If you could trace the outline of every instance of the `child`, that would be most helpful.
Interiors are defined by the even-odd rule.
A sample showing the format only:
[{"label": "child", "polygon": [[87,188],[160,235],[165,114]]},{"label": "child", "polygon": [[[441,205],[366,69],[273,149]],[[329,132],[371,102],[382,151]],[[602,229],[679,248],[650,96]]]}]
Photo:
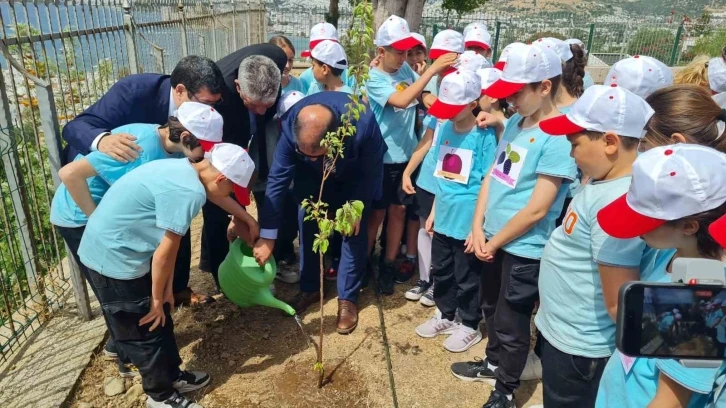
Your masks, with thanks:
[{"label": "child", "polygon": [[268,42],[278,46],[283,49],[288,59],[285,68],[282,73],[281,81],[282,93],[287,92],[294,91],[303,92],[304,87],[300,79],[290,74],[293,67],[295,54],[295,49],[291,41],[286,37],[282,35],[278,35],[271,38]]},{"label": "child", "polygon": [[[585,46],[581,39],[571,38],[564,41],[571,46],[576,46],[580,48],[584,53],[585,65],[587,65],[587,61],[588,51]],[[586,71],[583,80],[583,88],[586,89],[594,85],[595,84],[593,79],[589,72]]]},{"label": "child", "polygon": [[482,22],[472,22],[465,26],[461,34],[465,37],[471,30],[476,29],[487,31],[488,29],[486,24]]},{"label": "child", "polygon": [[425,38],[421,34],[417,33],[410,33],[419,43],[412,48],[408,50],[407,55],[407,62],[412,69],[419,75],[423,74],[427,67],[426,60],[427,47]]},{"label": "child", "polygon": [[[641,271],[641,280],[670,282],[671,265],[676,258],[722,259],[724,249],[708,234],[715,229],[712,224],[726,214],[726,189],[723,183],[723,176],[726,172],[726,155],[710,148],[697,145],[679,144],[654,148],[639,156],[633,165],[632,182],[628,191],[598,212],[597,221],[606,234],[619,239],[642,238],[648,246],[658,250],[655,260],[647,270]],[[632,360],[615,351],[604,370],[597,397],[596,407],[703,407],[712,388],[717,370],[713,369],[683,367],[677,360],[638,358]]]},{"label": "child", "polygon": [[353,90],[349,86],[345,85],[341,79],[342,72],[348,67],[347,58],[344,49],[339,43],[328,40],[324,40],[316,45],[313,49],[311,53],[315,82],[311,84],[306,95],[310,95],[324,91],[337,91],[352,94]]},{"label": "child", "polygon": [[479,70],[484,68],[491,67],[491,65],[487,59],[480,54],[475,52],[471,50],[465,50],[459,57],[458,62],[456,65],[457,70],[461,71],[466,70],[475,73]]},{"label": "child", "polygon": [[[708,64],[708,82],[711,91],[715,94],[726,92],[726,56],[722,54],[722,56],[711,59]],[[726,52],[726,48],[721,52]]]},{"label": "child", "polygon": [[[318,43],[327,40],[339,42],[337,30],[331,23],[319,23],[312,27],[310,36],[309,49],[302,52],[301,57],[310,57],[312,51]],[[311,67],[301,73],[299,78],[303,86],[302,92],[307,93],[310,87],[315,81],[313,73],[313,67]],[[355,88],[355,77],[349,77],[346,68],[340,76],[344,84],[348,85],[351,89]]]},{"label": "child", "polygon": [[379,273],[378,282],[379,290],[385,294],[392,294],[394,277],[399,281],[407,281],[413,274],[413,270],[406,274],[396,274],[394,263],[397,256],[406,218],[406,208],[402,204],[398,192],[401,185],[402,174],[412,154],[417,142],[414,130],[418,100],[424,88],[433,77],[456,62],[456,54],[448,54],[441,57],[417,79],[415,74],[405,61],[407,50],[419,42],[411,35],[405,20],[397,16],[392,16],[385,20],[377,32],[376,39],[379,65],[370,71],[370,78],[366,86],[371,107],[389,149],[384,157],[384,177],[382,199],[374,204],[374,210],[368,225],[369,239],[369,254],[373,249],[376,235],[386,213],[388,213],[388,220],[386,246]]},{"label": "child", "polygon": [[[447,121],[440,125],[439,136],[434,153],[437,162],[435,175],[438,183],[433,209],[426,223],[426,229],[433,234],[432,255],[432,273],[434,280],[434,298],[438,310],[433,317],[415,329],[419,336],[428,338],[443,334],[451,334],[442,345],[449,352],[464,352],[483,339],[478,327],[481,317],[479,298],[479,279],[481,262],[473,253],[465,253],[465,241],[468,237],[476,203],[475,198],[478,193],[483,177],[493,162],[496,138],[492,129],[479,129],[472,111],[477,107],[481,92],[481,80],[473,71],[460,70],[442,79],[440,96],[429,110],[432,116]],[[461,323],[455,320],[457,313]]]},{"label": "child", "polygon": [[[562,183],[574,180],[576,167],[569,153],[571,146],[565,138],[549,136],[539,129],[539,122],[560,115],[554,103],[554,95],[559,86],[562,70],[560,58],[552,51],[533,45],[522,45],[511,48],[501,79],[486,90],[485,95],[497,98],[508,98],[519,113],[511,117],[499,143],[495,163],[482,184],[467,249],[475,252],[478,258],[485,261],[480,284],[482,308],[485,316],[488,339],[486,354],[486,369],[477,371],[474,377],[466,380],[496,380],[495,387],[484,408],[514,408],[513,392],[517,388],[529,354],[531,313],[537,300],[537,283],[541,254],[562,208],[567,189]],[[478,362],[453,364],[452,372],[463,373],[462,366],[481,364]]]},{"label": "child", "polygon": [[479,105],[480,111],[488,112],[492,114],[496,121],[502,123],[502,126],[497,133],[497,139],[499,140],[501,136],[501,131],[506,127],[508,120],[505,112],[506,112],[508,105],[505,99],[493,98],[485,95],[485,91],[494,83],[501,78],[502,71],[495,68],[484,68],[478,70],[477,74],[481,79],[481,84],[482,96],[479,100]]},{"label": "child", "polygon": [[636,55],[617,62],[612,66],[605,79],[604,85],[616,84],[628,90],[645,99],[656,90],[673,85],[673,74],[669,67],[653,57]]},{"label": "child", "polygon": [[525,45],[524,43],[519,42],[515,42],[506,46],[502,51],[498,60],[493,67],[503,71],[505,66],[508,59],[509,54],[511,50],[517,47]]},{"label": "child", "polygon": [[[564,223],[553,232],[542,253],[539,281],[540,306],[534,320],[540,333],[544,405],[550,407],[592,407],[595,402],[599,381],[608,359],[615,349],[615,323],[619,289],[625,281],[638,280],[641,264],[647,265],[655,253],[640,239],[614,240],[603,232],[596,220],[598,210],[627,191],[631,181],[632,165],[637,156],[639,142],[644,135],[644,127],[654,112],[642,98],[620,87],[595,85],[586,91],[567,114],[540,122],[540,129],[553,136],[566,135],[572,146],[572,154],[578,167],[591,178],[570,204]],[[571,361],[577,364],[564,364]]]},{"label": "child", "polygon": [[471,50],[488,59],[491,58],[492,53],[491,46],[491,34],[486,29],[486,27],[483,28],[478,25],[473,27],[466,32],[464,39],[465,46],[467,50]]},{"label": "child", "polygon": [[537,44],[546,46],[554,51],[560,56],[563,66],[562,80],[556,95],[556,104],[559,111],[563,113],[567,113],[571,107],[584,91],[584,84],[583,79],[585,75],[585,69],[586,62],[583,50],[577,46],[572,46],[561,40],[550,37],[538,39]]}]

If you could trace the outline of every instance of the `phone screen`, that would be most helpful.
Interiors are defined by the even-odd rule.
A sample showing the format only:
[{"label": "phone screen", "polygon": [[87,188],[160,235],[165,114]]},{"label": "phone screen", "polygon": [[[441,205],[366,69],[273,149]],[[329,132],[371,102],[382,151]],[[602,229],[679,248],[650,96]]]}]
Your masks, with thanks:
[{"label": "phone screen", "polygon": [[624,354],[631,355],[662,357],[695,358],[726,358],[726,289],[710,286],[665,285],[641,283],[633,285],[626,293],[625,311],[626,315],[625,329],[621,341]]}]

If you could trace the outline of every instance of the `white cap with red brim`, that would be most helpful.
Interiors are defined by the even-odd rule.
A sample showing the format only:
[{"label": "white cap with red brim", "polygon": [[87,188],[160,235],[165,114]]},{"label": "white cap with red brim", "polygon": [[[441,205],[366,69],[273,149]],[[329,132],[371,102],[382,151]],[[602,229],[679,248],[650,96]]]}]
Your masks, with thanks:
[{"label": "white cap with red brim", "polygon": [[499,99],[504,99],[513,95],[526,86],[527,84],[536,83],[562,75],[562,64],[559,56],[554,52],[546,48],[541,48],[535,45],[524,45],[520,46],[512,47],[509,52],[507,62],[504,68],[501,78],[486,90],[485,95]]},{"label": "white cap with red brim", "polygon": [[547,48],[555,52],[559,56],[563,63],[568,61],[573,58],[573,55],[570,48],[570,44],[569,44],[562,40],[552,37],[545,37],[539,39],[533,43],[541,48]]},{"label": "white cap with red brim", "polygon": [[420,43],[416,45],[421,45],[424,49],[428,49],[427,48],[426,40],[424,36],[418,33],[411,33],[411,35]]},{"label": "white cap with red brim", "polygon": [[462,32],[462,34],[466,37],[469,32],[474,29],[477,28],[481,30],[487,31],[488,29],[487,25],[485,23],[481,22],[472,22],[465,26]]},{"label": "white cap with red brim", "polygon": [[464,39],[464,43],[466,48],[471,47],[478,47],[488,51],[491,47],[491,34],[487,31],[485,27],[483,28],[476,26],[465,34]]},{"label": "white cap with red brim", "polygon": [[289,91],[282,94],[278,102],[277,111],[277,118],[281,117],[294,105],[299,101],[305,97],[301,92],[297,91]]},{"label": "white cap with red brim", "polygon": [[481,94],[484,95],[485,91],[494,83],[501,78],[502,71],[496,68],[484,68],[477,71],[477,75],[481,78]]},{"label": "white cap with red brim", "polygon": [[654,58],[646,56],[635,55],[617,62],[612,66],[604,82],[604,85],[616,84],[646,99],[651,94],[657,90],[668,86],[673,85],[673,74],[669,67],[660,61]]},{"label": "white cap with red brim", "polygon": [[481,80],[478,75],[474,72],[466,70],[458,70],[453,73],[443,78],[441,82],[437,99],[428,110],[428,114],[439,119],[452,119],[457,115],[468,105],[472,102],[477,101],[481,95]]},{"label": "white cap with red brim", "polygon": [[408,24],[404,18],[393,15],[386,19],[379,28],[376,35],[375,45],[379,47],[391,47],[400,51],[405,51],[419,44],[419,41],[411,35]]},{"label": "white cap with red brim", "polygon": [[456,53],[460,54],[464,52],[465,49],[464,44],[464,38],[462,34],[454,30],[446,29],[435,35],[429,50],[429,59],[436,59],[448,53]]},{"label": "white cap with red brim", "polygon": [[491,67],[491,65],[487,59],[474,51],[468,50],[460,55],[456,64],[455,63],[455,68],[459,70],[466,70],[471,71],[476,73],[480,69]]},{"label": "white cap with red brim", "polygon": [[207,157],[211,165],[234,184],[234,192],[238,202],[242,205],[249,205],[250,199],[248,184],[255,168],[253,161],[245,150],[241,147],[237,145],[229,143],[219,143],[212,148]]},{"label": "white cap with red brim", "polygon": [[708,64],[708,78],[710,89],[715,93],[721,93],[726,92],[726,63],[723,57],[717,57],[710,60]]},{"label": "white cap with red brim", "polygon": [[200,141],[200,144],[205,152],[210,151],[213,146],[222,141],[223,125],[223,117],[213,107],[197,102],[188,101],[181,104],[175,114],[180,123],[185,128]]},{"label": "white cap with red brim", "polygon": [[311,57],[333,68],[342,69],[346,69],[348,66],[347,57],[343,48],[339,43],[329,40],[325,40],[318,43],[312,50]]},{"label": "white cap with red brim", "polygon": [[338,42],[339,40],[336,27],[329,23],[325,22],[323,23],[319,23],[313,26],[310,32],[310,36],[309,49],[302,51],[301,54],[302,57],[311,57],[311,50],[314,49],[317,44],[324,40],[329,40],[333,41]]},{"label": "white cap with red brim", "polygon": [[503,49],[498,60],[494,65],[494,67],[500,70],[503,70],[506,64],[510,52],[513,48],[526,45],[520,42],[516,42],[508,45]]}]

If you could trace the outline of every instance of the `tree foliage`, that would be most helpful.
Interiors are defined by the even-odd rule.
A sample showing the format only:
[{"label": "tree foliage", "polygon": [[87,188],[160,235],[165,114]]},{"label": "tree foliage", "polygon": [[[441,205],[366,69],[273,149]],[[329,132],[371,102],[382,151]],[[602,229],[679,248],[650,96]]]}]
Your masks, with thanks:
[{"label": "tree foliage", "polygon": [[690,52],[694,55],[707,55],[713,57],[721,56],[723,47],[726,46],[726,30],[721,29],[713,32],[708,35],[698,39]]}]

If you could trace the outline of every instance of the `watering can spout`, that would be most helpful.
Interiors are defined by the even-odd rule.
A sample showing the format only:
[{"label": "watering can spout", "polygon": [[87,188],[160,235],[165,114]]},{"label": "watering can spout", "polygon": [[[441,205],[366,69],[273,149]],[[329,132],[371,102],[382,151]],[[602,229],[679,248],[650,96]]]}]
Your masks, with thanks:
[{"label": "watering can spout", "polygon": [[291,306],[286,303],[281,301],[273,296],[271,292],[269,290],[262,292],[251,301],[254,303],[260,305],[279,309],[287,313],[292,316],[296,315],[295,314],[295,310]]}]

